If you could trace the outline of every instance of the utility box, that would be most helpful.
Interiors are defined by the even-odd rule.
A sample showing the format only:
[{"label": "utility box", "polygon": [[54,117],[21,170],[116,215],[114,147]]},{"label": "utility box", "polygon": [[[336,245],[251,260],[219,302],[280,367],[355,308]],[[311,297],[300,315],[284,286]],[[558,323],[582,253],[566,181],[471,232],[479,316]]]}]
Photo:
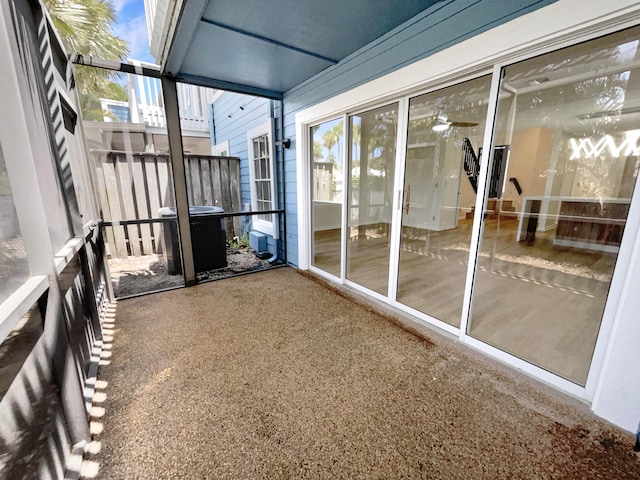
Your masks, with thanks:
[{"label": "utility box", "polygon": [[257,252],[263,252],[267,251],[267,237],[265,234],[255,231],[251,231],[249,235],[249,243],[251,248]]},{"label": "utility box", "polygon": [[[224,218],[213,217],[209,215],[225,212],[222,208],[214,206],[193,206],[189,208],[192,248],[196,273],[227,267],[226,246],[226,234],[224,224]],[[164,255],[167,268],[169,274],[183,274],[178,233],[177,221],[164,223],[163,233],[164,247]],[[160,215],[164,218],[176,218],[176,211],[174,207],[165,207],[160,209]]]}]

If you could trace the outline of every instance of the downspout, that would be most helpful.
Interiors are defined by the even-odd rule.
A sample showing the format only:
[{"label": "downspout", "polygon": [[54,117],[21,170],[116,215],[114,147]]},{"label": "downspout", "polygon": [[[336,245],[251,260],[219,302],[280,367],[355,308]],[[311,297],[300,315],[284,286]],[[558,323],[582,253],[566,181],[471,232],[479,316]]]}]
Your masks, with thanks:
[{"label": "downspout", "polygon": [[[215,122],[214,109],[215,108],[213,103],[212,103],[208,105],[208,112],[211,124],[212,142],[213,140],[212,146],[213,146],[217,145],[216,126]],[[226,153],[230,154],[230,151]]]},{"label": "downspout", "polygon": [[[283,252],[285,264],[288,264],[287,249],[287,233],[286,210],[286,175],[285,162],[284,145],[281,145],[280,154],[282,173],[282,204],[284,212],[282,215],[283,219]],[[281,98],[280,103],[280,133],[281,141],[284,137],[284,102]]]}]

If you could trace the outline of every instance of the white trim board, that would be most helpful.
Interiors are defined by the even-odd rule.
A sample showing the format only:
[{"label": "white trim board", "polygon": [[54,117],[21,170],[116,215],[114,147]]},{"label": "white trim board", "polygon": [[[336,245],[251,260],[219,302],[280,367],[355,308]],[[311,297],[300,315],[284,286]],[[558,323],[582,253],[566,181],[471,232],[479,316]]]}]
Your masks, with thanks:
[{"label": "white trim board", "polygon": [[[247,131],[247,156],[249,165],[250,183],[251,203],[253,211],[260,210],[257,205],[257,194],[255,180],[255,169],[253,153],[253,139],[267,134],[268,145],[270,176],[271,209],[274,209],[276,205],[277,193],[275,182],[276,171],[275,166],[274,124],[272,119],[260,125]],[[270,222],[258,218],[258,216],[254,216],[252,221],[253,229],[277,239],[278,237],[278,230],[277,215],[272,213]]]},{"label": "white trim board", "polygon": [[223,141],[211,146],[211,154],[215,156],[231,156],[230,153],[230,148],[229,141],[225,140]]}]

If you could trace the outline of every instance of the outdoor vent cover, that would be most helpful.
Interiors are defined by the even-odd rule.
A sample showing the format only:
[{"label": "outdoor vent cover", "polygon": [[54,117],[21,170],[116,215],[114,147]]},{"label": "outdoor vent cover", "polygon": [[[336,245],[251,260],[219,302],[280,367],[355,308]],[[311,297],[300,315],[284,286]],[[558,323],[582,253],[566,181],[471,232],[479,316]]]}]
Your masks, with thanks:
[{"label": "outdoor vent cover", "polygon": [[265,234],[255,231],[251,231],[249,235],[249,239],[250,247],[257,252],[263,252],[267,250],[267,237]]}]

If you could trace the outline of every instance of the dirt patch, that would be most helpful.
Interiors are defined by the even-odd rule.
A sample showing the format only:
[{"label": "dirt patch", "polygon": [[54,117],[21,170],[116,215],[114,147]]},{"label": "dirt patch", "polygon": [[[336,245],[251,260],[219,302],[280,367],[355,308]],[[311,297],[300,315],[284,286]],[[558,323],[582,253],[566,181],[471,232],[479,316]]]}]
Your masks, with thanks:
[{"label": "dirt patch", "polygon": [[202,282],[226,278],[248,272],[260,271],[270,268],[270,263],[266,260],[261,259],[256,256],[253,250],[240,248],[239,249],[231,248],[227,248],[227,267],[220,269],[197,273],[197,281]]},{"label": "dirt patch", "polygon": [[162,257],[154,254],[137,257],[133,257],[109,259],[109,267],[113,286],[116,297],[123,297],[165,289],[184,285],[184,279],[182,275],[169,275],[167,271],[166,264]]},{"label": "dirt patch", "polygon": [[[146,256],[109,259],[109,267],[115,294],[118,298],[152,292],[185,285],[183,275],[170,275],[167,270],[166,263],[161,255],[144,255]],[[227,267],[219,269],[197,273],[197,282],[203,282],[225,278],[248,272],[264,270],[270,268],[271,264],[266,260],[258,258],[252,250],[227,248]]]}]

